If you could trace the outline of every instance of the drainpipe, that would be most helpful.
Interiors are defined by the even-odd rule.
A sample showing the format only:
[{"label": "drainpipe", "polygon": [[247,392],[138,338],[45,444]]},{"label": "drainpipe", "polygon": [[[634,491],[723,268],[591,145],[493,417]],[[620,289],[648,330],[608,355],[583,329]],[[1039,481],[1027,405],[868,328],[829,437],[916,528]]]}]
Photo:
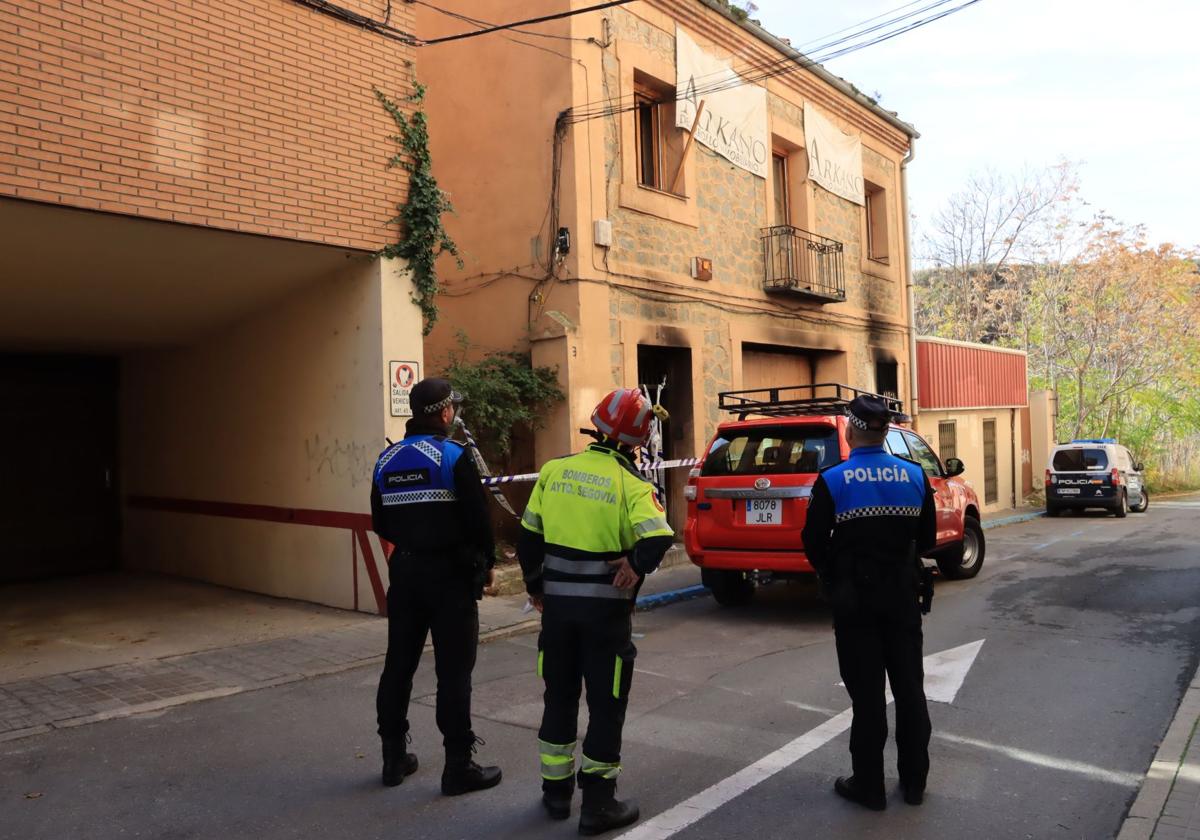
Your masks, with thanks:
[{"label": "drainpipe", "polygon": [[901,164],[901,189],[902,223],[906,257],[906,283],[908,318],[910,333],[909,345],[910,367],[910,404],[908,412],[913,419],[913,427],[916,428],[916,418],[919,412],[919,392],[918,383],[915,311],[915,296],[913,280],[912,255],[908,201],[907,166],[915,157],[915,137],[910,137],[909,149]]}]

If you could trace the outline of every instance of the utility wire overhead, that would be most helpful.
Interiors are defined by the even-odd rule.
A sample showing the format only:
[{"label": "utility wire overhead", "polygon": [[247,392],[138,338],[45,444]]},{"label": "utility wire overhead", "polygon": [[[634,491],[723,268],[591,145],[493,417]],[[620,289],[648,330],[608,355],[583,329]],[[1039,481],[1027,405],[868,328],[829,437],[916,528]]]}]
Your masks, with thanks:
[{"label": "utility wire overhead", "polygon": [[[494,22],[477,18],[461,13],[439,7],[423,0],[411,0],[411,1],[447,16],[482,27],[494,27],[498,25]],[[591,39],[540,32],[524,29],[512,29],[512,31],[523,35],[558,40],[582,42],[586,42]],[[525,43],[516,40],[515,43]]]},{"label": "utility wire overhead", "polygon": [[814,44],[820,43],[827,39],[875,21],[910,7],[928,1],[926,0],[909,0],[911,1],[902,5],[835,31],[827,33],[804,43],[797,45],[796,49],[801,50]]},{"label": "utility wire overhead", "polygon": [[[295,3],[410,46],[419,47],[466,39],[492,33],[571,17],[582,14],[627,4],[634,0],[614,0],[579,9],[500,24],[491,24],[480,29],[427,40],[420,39],[411,33],[390,25],[386,20],[376,20],[326,0],[293,0]],[[450,12],[428,4],[424,4],[437,11],[471,22],[483,23],[458,14]],[[523,34],[536,35],[541,33],[526,32]],[[390,18],[390,7],[386,16]],[[563,37],[548,35],[544,37]]]},{"label": "utility wire overhead", "polygon": [[[900,29],[885,33],[868,41],[850,45],[842,49],[825,54],[823,45],[811,56],[796,58],[789,56],[763,63],[747,65],[738,72],[736,78],[730,79],[728,71],[698,76],[695,80],[710,80],[709,84],[701,84],[681,95],[677,92],[674,102],[690,96],[708,95],[742,85],[760,81],[798,69],[806,69],[820,63],[858,50],[927,24],[972,5],[980,0],[970,0],[959,6],[914,22]],[[571,118],[577,122],[580,117],[589,119],[595,116],[606,116],[635,108],[636,103],[632,94],[584,104],[584,109],[572,109]],[[945,0],[939,0],[924,10],[944,5]],[[911,15],[903,15],[893,19],[890,23],[904,20]],[[869,31],[877,31],[879,27],[870,27]],[[629,100],[629,105],[622,105],[623,100]],[[837,39],[839,44],[847,39]]]},{"label": "utility wire overhead", "polygon": [[401,42],[409,46],[419,46],[419,40],[413,34],[390,25],[387,21],[390,16],[390,6],[386,13],[387,17],[382,21],[373,19],[326,0],[292,0],[297,4],[350,24],[355,25],[389,39]]},{"label": "utility wire overhead", "polygon": [[508,29],[567,18],[582,14],[606,9],[627,4],[634,0],[608,0],[610,1],[591,6],[564,12],[496,25],[481,29],[422,41],[420,46],[429,46],[474,37]]},{"label": "utility wire overhead", "polygon": [[[882,27],[877,25],[862,30],[859,35],[879,31],[875,37],[826,52],[823,45],[814,55],[796,58],[791,56],[758,64],[749,65],[733,78],[728,78],[731,72],[723,71],[696,79],[715,78],[712,82],[681,91],[677,89],[673,99],[663,99],[658,102],[676,101],[708,95],[748,84],[753,84],[800,69],[805,69],[891,39],[929,24],[976,4],[981,0],[966,0],[956,6],[939,11],[892,30],[879,32]],[[639,105],[630,94],[587,103],[581,108],[573,107],[566,112],[565,120],[571,124],[633,110]],[[920,11],[928,12],[945,5],[949,0],[937,0]],[[891,19],[890,25],[912,18],[912,13]],[[840,45],[849,40],[853,40],[853,36],[832,41],[829,46]]]}]

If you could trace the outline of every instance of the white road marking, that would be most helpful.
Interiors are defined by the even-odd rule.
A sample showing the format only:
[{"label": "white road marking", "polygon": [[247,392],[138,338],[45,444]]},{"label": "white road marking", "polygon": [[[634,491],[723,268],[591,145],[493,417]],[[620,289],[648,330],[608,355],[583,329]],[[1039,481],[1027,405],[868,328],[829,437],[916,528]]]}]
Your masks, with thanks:
[{"label": "white road marking", "polygon": [[1033,546],[1033,550],[1041,550],[1064,540],[1080,536],[1085,532],[1081,529],[1062,537],[1057,537],[1053,539],[1035,546]]},{"label": "white road marking", "polygon": [[924,686],[927,699],[948,704],[953,702],[977,656],[985,640],[981,639],[948,650],[926,656],[923,661],[925,673]]},{"label": "white road marking", "polygon": [[[790,766],[805,756],[823,746],[848,729],[852,721],[852,710],[847,709],[745,768],[621,835],[619,840],[665,840],[708,815],[748,790]],[[984,641],[980,640],[924,657],[926,693],[929,698],[942,702],[952,702]]]},{"label": "white road marking", "polygon": [[1046,768],[1061,770],[1085,776],[1100,781],[1107,782],[1125,787],[1137,787],[1142,782],[1142,776],[1135,774],[1116,771],[1088,763],[1058,757],[972,738],[939,732],[934,737],[948,742],[975,747],[997,753],[1016,760]]},{"label": "white road marking", "polygon": [[620,836],[621,840],[664,840],[703,818],[751,788],[764,781],[830,741],[848,729],[852,720],[852,710],[847,709],[779,749],[731,776]]},{"label": "white road marking", "polygon": [[825,707],[813,705],[787,699],[786,704],[805,711],[809,711],[831,716],[839,714],[836,710]]}]

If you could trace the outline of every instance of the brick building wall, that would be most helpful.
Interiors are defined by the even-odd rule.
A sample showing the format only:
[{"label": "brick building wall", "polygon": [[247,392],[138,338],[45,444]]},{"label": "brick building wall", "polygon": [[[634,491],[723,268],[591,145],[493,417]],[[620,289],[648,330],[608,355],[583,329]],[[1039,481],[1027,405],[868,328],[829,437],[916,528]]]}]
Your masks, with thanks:
[{"label": "brick building wall", "polygon": [[[154,0],[26,0],[0,3],[0,195],[241,231],[372,249],[396,237],[387,225],[404,193],[403,173],[383,167],[394,150],[394,125],[372,95],[372,85],[397,98],[412,91],[414,49],[285,0],[230,0],[220,3]],[[341,0],[351,10],[380,20],[391,5],[391,25],[412,32],[411,6],[379,0]]]}]

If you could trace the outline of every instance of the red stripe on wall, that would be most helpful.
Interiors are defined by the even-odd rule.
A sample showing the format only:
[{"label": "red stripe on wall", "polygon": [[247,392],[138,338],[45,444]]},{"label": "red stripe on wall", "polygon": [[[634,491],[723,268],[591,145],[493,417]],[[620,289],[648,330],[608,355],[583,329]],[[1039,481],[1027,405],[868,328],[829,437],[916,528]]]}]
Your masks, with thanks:
[{"label": "red stripe on wall", "polygon": [[[355,532],[363,554],[364,562],[376,601],[378,614],[387,617],[387,607],[386,594],[377,568],[367,532],[360,530]],[[384,549],[386,555],[388,549]]]},{"label": "red stripe on wall", "polygon": [[[372,527],[371,514],[199,500],[146,496],[129,496],[126,501],[130,507],[163,512],[192,514],[268,522],[346,529],[352,531],[352,549],[354,605],[358,609],[357,565],[356,550],[361,547],[362,559],[374,594],[378,613],[383,616],[387,615],[386,594],[370,543],[368,533]],[[381,541],[385,563],[390,553],[390,545]]]},{"label": "red stripe on wall", "polygon": [[370,514],[286,507],[149,496],[130,496],[127,500],[130,507],[168,512],[184,513],[335,528],[354,530],[363,529],[370,530],[372,526]]}]

